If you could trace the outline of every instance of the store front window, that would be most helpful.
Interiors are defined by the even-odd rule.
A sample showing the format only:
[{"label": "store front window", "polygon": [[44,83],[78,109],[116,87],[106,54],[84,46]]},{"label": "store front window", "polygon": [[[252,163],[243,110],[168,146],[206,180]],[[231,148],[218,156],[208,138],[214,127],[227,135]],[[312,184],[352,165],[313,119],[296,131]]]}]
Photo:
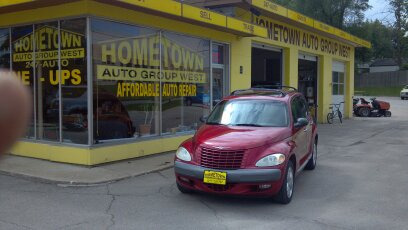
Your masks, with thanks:
[{"label": "store front window", "polygon": [[36,123],[37,139],[55,141],[59,141],[60,132],[59,123],[59,85],[58,72],[59,68],[58,61],[58,45],[59,43],[58,22],[51,22],[47,23],[34,25],[34,41],[35,59],[31,62],[35,64],[35,69],[34,76],[36,86],[35,95],[37,99],[36,102]]},{"label": "store front window", "polygon": [[[12,70],[16,72],[23,84],[31,89],[33,101],[33,108],[32,119],[26,137],[34,139],[57,142],[61,141],[78,144],[88,144],[87,97],[87,85],[86,40],[86,19],[74,19],[72,20],[57,21],[11,28],[11,40]],[[1,48],[1,56],[7,55],[6,49]],[[6,61],[1,60],[0,65],[6,65]]]},{"label": "store front window", "polygon": [[[88,144],[88,114],[87,65],[87,58],[86,22],[86,18],[80,19],[64,20],[60,21],[61,47],[61,106],[62,110],[61,114],[62,124],[62,141],[67,143]],[[70,43],[68,38],[72,35],[72,40]]]},{"label": "store front window", "polygon": [[228,82],[227,78],[228,68],[228,60],[229,54],[227,45],[217,43],[213,43],[212,46],[212,105],[215,106],[227,94],[228,90]]},{"label": "store front window", "polygon": [[199,126],[200,117],[209,113],[210,92],[209,88],[210,52],[210,41],[153,29],[94,19],[92,23],[94,87],[94,137],[96,141],[115,139],[151,137],[194,130]]},{"label": "store front window", "polygon": [[[23,84],[27,86],[30,90],[33,99],[35,104],[36,98],[34,92],[35,92],[34,71],[34,66],[33,62],[34,58],[34,44],[33,35],[33,25],[27,25],[29,26],[16,27],[11,29],[12,51],[12,70],[16,72]],[[36,120],[35,107],[34,105],[32,113],[31,119],[26,135],[27,138],[35,138]]]},{"label": "store front window", "polygon": [[10,40],[9,29],[0,29],[0,69],[9,69],[10,67]]},{"label": "store front window", "polygon": [[100,20],[92,20],[93,54],[94,84],[93,101],[94,99],[94,138],[96,141],[113,139],[121,139],[125,138],[155,136],[159,135],[160,119],[159,120],[160,96],[160,80],[152,75],[157,75],[160,69],[160,35],[159,31],[151,29]]},{"label": "store front window", "polygon": [[163,94],[162,101],[162,111],[163,123],[162,133],[169,134],[194,130],[198,128],[200,117],[204,116],[209,114],[210,104],[210,86],[209,82],[210,58],[210,41],[167,32],[163,32],[162,41],[162,66],[163,72],[167,75],[162,81]]},{"label": "store front window", "polygon": [[[87,20],[83,18],[54,21],[19,27],[0,29],[0,67],[15,71],[23,83],[31,89],[33,101],[32,119],[25,138],[46,141],[79,144],[88,144],[89,128],[93,127],[93,144],[108,140],[129,139],[140,139],[193,131],[200,127],[200,118],[209,114],[212,105],[221,100],[225,95],[228,84],[228,45],[216,43],[211,44],[211,40],[178,34],[166,31],[97,19],[90,19],[90,35],[87,34]],[[87,40],[91,34],[92,63],[87,62]],[[88,67],[92,69],[92,93],[88,89]],[[91,99],[94,107],[89,111]],[[93,117],[90,122],[87,117]]]}]

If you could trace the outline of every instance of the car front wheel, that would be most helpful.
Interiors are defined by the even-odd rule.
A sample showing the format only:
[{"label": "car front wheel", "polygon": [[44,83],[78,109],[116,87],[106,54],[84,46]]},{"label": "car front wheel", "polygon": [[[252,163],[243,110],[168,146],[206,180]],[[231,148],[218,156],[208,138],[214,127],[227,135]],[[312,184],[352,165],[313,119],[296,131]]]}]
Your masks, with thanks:
[{"label": "car front wheel", "polygon": [[283,183],[281,188],[278,194],[274,197],[275,201],[282,204],[286,204],[290,203],[291,200],[293,195],[294,189],[294,182],[295,176],[294,167],[292,161],[289,161],[286,168],[286,171]]},{"label": "car front wheel", "polygon": [[314,170],[316,166],[317,162],[317,145],[316,141],[313,145],[312,153],[311,153],[312,155],[307,164],[305,168],[307,170]]}]

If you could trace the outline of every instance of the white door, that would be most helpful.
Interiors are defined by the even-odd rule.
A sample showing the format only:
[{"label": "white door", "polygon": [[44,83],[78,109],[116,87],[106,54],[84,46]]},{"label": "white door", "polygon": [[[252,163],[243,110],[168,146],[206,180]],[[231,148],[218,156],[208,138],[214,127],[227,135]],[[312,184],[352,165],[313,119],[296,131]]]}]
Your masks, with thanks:
[{"label": "white door", "polygon": [[[332,83],[332,103],[335,104],[339,104],[340,102],[344,102],[345,98],[345,64],[342,62],[333,61]],[[344,115],[344,104],[342,104],[340,108],[340,110]]]}]

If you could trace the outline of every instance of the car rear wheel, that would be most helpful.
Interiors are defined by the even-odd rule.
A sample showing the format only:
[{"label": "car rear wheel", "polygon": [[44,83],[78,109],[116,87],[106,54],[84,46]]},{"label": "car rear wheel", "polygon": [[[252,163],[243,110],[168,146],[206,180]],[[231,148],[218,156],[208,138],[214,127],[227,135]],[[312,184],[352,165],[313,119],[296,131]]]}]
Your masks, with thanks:
[{"label": "car rear wheel", "polygon": [[316,141],[313,145],[312,151],[312,155],[307,164],[305,168],[307,170],[314,170],[316,166],[317,162],[317,144]]},{"label": "car rear wheel", "polygon": [[295,176],[294,167],[292,161],[289,161],[286,168],[286,171],[283,183],[281,188],[278,194],[274,197],[275,201],[282,204],[289,204],[293,196],[294,188],[294,182]]},{"label": "car rear wheel", "polygon": [[177,185],[178,190],[182,193],[187,194],[193,193],[193,190],[189,189],[184,187],[178,183],[176,183]]}]

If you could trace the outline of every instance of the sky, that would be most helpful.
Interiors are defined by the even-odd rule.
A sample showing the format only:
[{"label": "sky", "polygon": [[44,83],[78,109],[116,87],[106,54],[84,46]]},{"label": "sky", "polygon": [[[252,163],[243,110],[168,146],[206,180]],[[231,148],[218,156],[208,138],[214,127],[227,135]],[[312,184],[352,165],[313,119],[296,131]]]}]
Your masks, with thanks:
[{"label": "sky", "polygon": [[370,10],[366,11],[365,15],[367,19],[373,20],[377,19],[385,23],[388,23],[393,22],[393,15],[394,14],[390,13],[390,7],[387,0],[369,0],[369,4],[373,7]]}]

